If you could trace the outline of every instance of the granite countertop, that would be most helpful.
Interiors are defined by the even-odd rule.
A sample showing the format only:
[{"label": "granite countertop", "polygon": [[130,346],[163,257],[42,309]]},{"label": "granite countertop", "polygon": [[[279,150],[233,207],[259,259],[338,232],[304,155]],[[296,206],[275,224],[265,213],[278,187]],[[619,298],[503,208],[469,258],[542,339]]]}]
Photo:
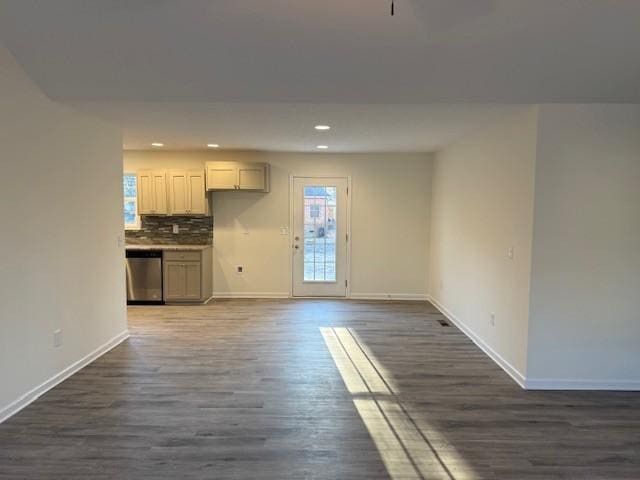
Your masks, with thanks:
[{"label": "granite countertop", "polygon": [[188,250],[199,251],[207,249],[212,247],[212,245],[171,245],[163,244],[165,245],[155,244],[127,244],[126,247],[127,250]]}]

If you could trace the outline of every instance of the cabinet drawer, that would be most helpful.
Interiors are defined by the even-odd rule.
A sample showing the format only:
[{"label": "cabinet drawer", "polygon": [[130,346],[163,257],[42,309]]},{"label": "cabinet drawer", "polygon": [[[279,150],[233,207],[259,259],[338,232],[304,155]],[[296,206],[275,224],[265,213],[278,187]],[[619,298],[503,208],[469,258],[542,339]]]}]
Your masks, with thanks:
[{"label": "cabinet drawer", "polygon": [[197,251],[164,251],[164,260],[171,261],[200,261],[201,257],[201,252]]}]

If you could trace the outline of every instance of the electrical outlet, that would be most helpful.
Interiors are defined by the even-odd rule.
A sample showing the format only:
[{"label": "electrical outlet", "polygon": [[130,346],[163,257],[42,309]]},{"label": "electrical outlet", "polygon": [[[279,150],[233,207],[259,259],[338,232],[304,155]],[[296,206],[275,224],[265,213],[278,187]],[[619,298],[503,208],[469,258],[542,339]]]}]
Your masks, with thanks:
[{"label": "electrical outlet", "polygon": [[236,265],[236,273],[240,275],[243,274],[243,266],[241,265]]},{"label": "electrical outlet", "polygon": [[507,256],[509,259],[513,259],[514,257],[514,251],[513,247],[509,247],[507,250]]},{"label": "electrical outlet", "polygon": [[53,331],[53,344],[55,348],[61,347],[62,343],[62,329],[58,329]]},{"label": "electrical outlet", "polygon": [[179,225],[177,224],[173,224],[172,227],[172,233],[174,234],[178,234],[179,232]]},{"label": "electrical outlet", "polygon": [[495,313],[493,312],[491,312],[490,317],[490,325],[493,327],[495,327]]}]

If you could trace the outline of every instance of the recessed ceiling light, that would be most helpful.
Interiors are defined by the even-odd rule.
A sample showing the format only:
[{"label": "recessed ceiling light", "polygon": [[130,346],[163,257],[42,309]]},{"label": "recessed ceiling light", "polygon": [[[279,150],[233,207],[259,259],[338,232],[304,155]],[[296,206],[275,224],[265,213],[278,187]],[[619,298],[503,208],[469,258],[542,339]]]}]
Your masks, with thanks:
[{"label": "recessed ceiling light", "polygon": [[151,144],[154,147],[163,147],[164,145],[163,143],[155,142]]},{"label": "recessed ceiling light", "polygon": [[317,130],[330,130],[331,127],[328,125],[316,125],[314,128]]},{"label": "recessed ceiling light", "polygon": [[328,149],[328,146],[326,145],[317,145],[317,147],[315,148],[320,149]]},{"label": "recessed ceiling light", "polygon": [[208,146],[206,147],[213,148],[219,148],[219,144],[216,144],[210,143],[206,145]]}]

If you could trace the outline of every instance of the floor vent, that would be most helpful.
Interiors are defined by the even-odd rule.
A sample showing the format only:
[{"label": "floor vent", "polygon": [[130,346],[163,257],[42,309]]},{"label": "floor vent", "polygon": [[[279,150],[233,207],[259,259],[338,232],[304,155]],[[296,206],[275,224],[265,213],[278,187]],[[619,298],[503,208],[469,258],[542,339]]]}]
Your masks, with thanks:
[{"label": "floor vent", "polygon": [[442,319],[437,319],[438,323],[443,327],[450,327],[450,325],[447,321]]}]

